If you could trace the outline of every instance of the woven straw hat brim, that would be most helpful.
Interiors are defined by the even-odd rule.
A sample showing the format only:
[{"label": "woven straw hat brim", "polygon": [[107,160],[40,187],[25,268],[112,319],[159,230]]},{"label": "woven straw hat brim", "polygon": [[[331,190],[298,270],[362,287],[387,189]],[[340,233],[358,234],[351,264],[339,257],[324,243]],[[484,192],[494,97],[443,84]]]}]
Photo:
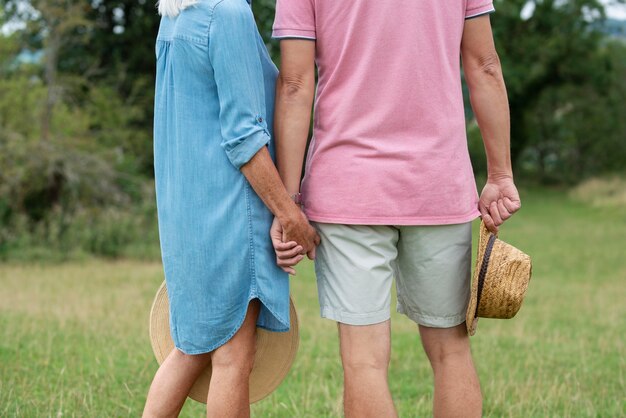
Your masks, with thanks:
[{"label": "woven straw hat brim", "polygon": [[[290,320],[291,326],[289,332],[271,332],[257,327],[257,348],[254,365],[250,378],[250,403],[256,402],[266,397],[276,389],[287,375],[295,358],[298,349],[299,339],[299,331],[297,314],[292,300],[290,300]],[[158,290],[151,309],[149,330],[152,347],[159,366],[175,347],[170,333],[169,318],[169,303],[165,281]],[[189,397],[199,402],[206,403],[211,376],[211,365],[199,377],[189,393]]]},{"label": "woven straw hat brim", "polygon": [[476,263],[472,280],[471,287],[470,299],[466,316],[466,325],[469,335],[473,336],[476,331],[478,320],[476,314],[478,287],[478,278],[480,270],[484,257],[490,233],[482,221],[479,228],[479,239],[477,253]]},{"label": "woven straw hat brim", "polygon": [[478,253],[471,289],[471,295],[466,318],[466,324],[469,335],[475,335],[478,317],[488,318],[507,319],[514,317],[521,307],[532,273],[532,266],[530,257],[515,247],[496,238],[493,243],[479,303],[478,298],[479,276],[481,268],[491,234],[483,223],[481,223]]}]

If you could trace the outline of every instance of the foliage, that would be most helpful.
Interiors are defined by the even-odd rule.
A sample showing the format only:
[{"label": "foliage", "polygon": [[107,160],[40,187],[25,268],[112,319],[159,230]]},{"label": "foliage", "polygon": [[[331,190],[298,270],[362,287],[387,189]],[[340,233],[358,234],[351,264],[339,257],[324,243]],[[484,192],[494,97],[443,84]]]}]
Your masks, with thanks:
[{"label": "foliage", "polygon": [[603,178],[592,178],[581,183],[571,190],[569,194],[572,199],[596,207],[613,207],[626,209],[626,178],[614,176]]},{"label": "foliage", "polygon": [[126,246],[147,235],[154,241],[155,234],[145,234],[155,228],[155,214],[150,184],[145,185],[138,179],[123,179],[105,154],[95,154],[86,149],[67,147],[62,140],[54,143],[38,141],[24,142],[11,141],[8,146],[1,146],[0,163],[3,168],[0,175],[0,257],[32,247],[51,247],[66,253],[81,249],[98,255],[117,256]]},{"label": "foliage", "polygon": [[[31,7],[24,7],[25,2],[6,2],[4,10],[14,18],[27,23],[25,27],[11,36],[0,38],[0,52],[2,59],[0,91],[0,257],[17,253],[31,247],[54,248],[64,253],[80,250],[108,256],[119,255],[129,244],[141,240],[148,230],[155,230],[154,198],[149,173],[151,165],[151,130],[147,129],[150,113],[152,92],[145,77],[131,77],[131,83],[118,82],[115,75],[127,70],[117,60],[106,65],[95,59],[95,54],[104,54],[89,47],[102,25],[89,4],[79,0],[30,1]],[[19,53],[40,50],[45,51],[42,63],[28,64],[21,62]],[[143,216],[146,204],[151,217]]]},{"label": "foliage", "polygon": [[[33,245],[114,255],[142,240],[142,227],[156,237],[152,180],[152,129],[155,55],[153,42],[160,22],[153,0],[0,0],[0,26],[10,22],[15,32],[0,35],[0,257],[13,254]],[[603,7],[598,0],[496,0],[497,13],[491,18],[507,81],[511,104],[513,157],[519,174],[545,182],[574,183],[592,175],[623,170],[626,157],[626,46],[624,39],[602,35]],[[279,63],[278,43],[270,40],[275,6],[274,0],[254,0],[253,7],[258,25],[273,58]],[[484,174],[486,165],[479,130],[469,118],[469,147],[477,174]]]},{"label": "foliage", "polygon": [[252,2],[252,6],[259,30],[259,32],[265,41],[270,54],[276,63],[280,63],[280,53],[277,41],[271,38],[272,33],[272,29],[275,13],[275,0],[256,0]]},{"label": "foliage", "polygon": [[[623,144],[626,133],[622,115],[626,112],[626,86],[624,82],[624,73],[626,46],[624,40],[608,43],[601,29],[605,11],[601,2],[594,0],[572,0],[568,1],[548,0],[496,0],[497,15],[491,20],[507,83],[511,111],[512,157],[518,168],[524,168],[543,181],[574,182],[590,175],[623,168],[620,162],[626,158],[626,151]],[[531,16],[526,15],[523,10],[532,10]]]}]

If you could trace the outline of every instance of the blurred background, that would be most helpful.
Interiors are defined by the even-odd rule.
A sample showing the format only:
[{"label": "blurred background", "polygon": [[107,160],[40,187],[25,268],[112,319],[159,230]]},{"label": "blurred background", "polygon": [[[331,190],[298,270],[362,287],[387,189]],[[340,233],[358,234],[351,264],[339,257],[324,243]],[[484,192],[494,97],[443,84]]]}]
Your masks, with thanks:
[{"label": "blurred background", "polygon": [[[152,164],[152,127],[155,59],[154,41],[160,23],[152,0],[0,0],[0,351],[0,416],[138,416],[155,367],[145,327],[151,300],[161,279]],[[492,23],[508,89],[512,123],[512,157],[525,208],[503,230],[503,235],[535,257],[535,274],[523,318],[506,325],[484,321],[474,351],[495,361],[478,364],[486,391],[486,416],[626,416],[625,383],[626,213],[626,6],[622,0],[496,0]],[[319,320],[312,266],[304,263],[293,285],[305,325],[300,357],[287,386],[252,410],[258,416],[340,416],[341,382],[334,326]],[[413,325],[394,315],[393,389],[402,416],[430,415],[430,374]],[[252,1],[260,32],[275,62],[279,64],[278,44],[270,39],[274,0]],[[469,147],[480,188],[487,168],[480,133],[468,105],[467,118]],[[202,407],[190,404],[183,414],[201,415]]]},{"label": "blurred background", "polygon": [[[154,38],[159,22],[152,0],[2,0],[0,57],[0,258],[62,258],[84,253],[113,257],[123,255],[157,257],[152,160],[152,129],[154,69]],[[595,0],[550,1],[496,0],[497,13],[491,17],[508,87],[512,121],[512,155],[518,180],[546,185],[574,186],[590,178],[625,171],[626,148],[626,6]],[[276,43],[270,40],[274,11],[273,0],[255,0],[253,4],[260,29],[277,64],[280,55]],[[480,133],[468,109],[469,142],[476,173],[484,176],[486,165]]]}]

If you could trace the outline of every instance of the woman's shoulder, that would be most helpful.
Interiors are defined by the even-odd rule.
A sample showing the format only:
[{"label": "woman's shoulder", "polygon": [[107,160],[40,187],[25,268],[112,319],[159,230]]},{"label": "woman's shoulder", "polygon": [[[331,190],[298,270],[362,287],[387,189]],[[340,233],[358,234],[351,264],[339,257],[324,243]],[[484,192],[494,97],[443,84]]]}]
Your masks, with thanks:
[{"label": "woman's shoulder", "polygon": [[213,31],[212,27],[229,27],[228,32],[231,36],[242,30],[246,30],[256,25],[248,0],[198,0],[197,2],[187,7],[176,18],[162,17],[158,38],[160,40],[168,40],[177,38],[204,44],[208,42],[207,34]]},{"label": "woman's shoulder", "polygon": [[244,17],[245,18],[253,17],[250,3],[246,0],[207,0],[211,5],[213,19],[223,19],[230,20]]}]

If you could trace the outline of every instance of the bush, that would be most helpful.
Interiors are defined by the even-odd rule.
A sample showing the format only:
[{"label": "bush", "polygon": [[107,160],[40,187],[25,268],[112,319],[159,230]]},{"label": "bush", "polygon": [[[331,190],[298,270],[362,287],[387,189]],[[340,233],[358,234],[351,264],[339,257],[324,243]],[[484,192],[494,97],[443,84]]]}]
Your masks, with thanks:
[{"label": "bush", "polygon": [[570,196],[574,199],[591,205],[597,207],[613,207],[626,208],[626,178],[617,176],[611,176],[609,177],[603,177],[593,178],[583,182],[570,191]]},{"label": "bush", "polygon": [[[5,72],[0,80],[0,258],[35,259],[62,259],[86,253],[109,257],[123,256],[127,251],[135,256],[152,257],[159,253],[153,180],[145,174],[152,162],[151,130],[136,122],[145,117],[146,108],[132,103],[134,98],[124,97],[111,86],[93,84],[77,75],[63,75],[61,89],[50,120],[50,136],[42,138],[42,117],[48,92],[37,67],[22,66]],[[145,87],[141,82],[136,82],[137,89]]]},{"label": "bush", "polygon": [[74,259],[89,254],[106,257],[129,256],[154,259],[159,255],[156,209],[152,196],[146,196],[146,203],[127,207],[83,208],[70,215],[62,212],[58,207],[50,211],[44,220],[35,223],[22,213],[13,217],[10,224],[4,224],[0,230],[0,258],[24,260],[35,259]]}]

